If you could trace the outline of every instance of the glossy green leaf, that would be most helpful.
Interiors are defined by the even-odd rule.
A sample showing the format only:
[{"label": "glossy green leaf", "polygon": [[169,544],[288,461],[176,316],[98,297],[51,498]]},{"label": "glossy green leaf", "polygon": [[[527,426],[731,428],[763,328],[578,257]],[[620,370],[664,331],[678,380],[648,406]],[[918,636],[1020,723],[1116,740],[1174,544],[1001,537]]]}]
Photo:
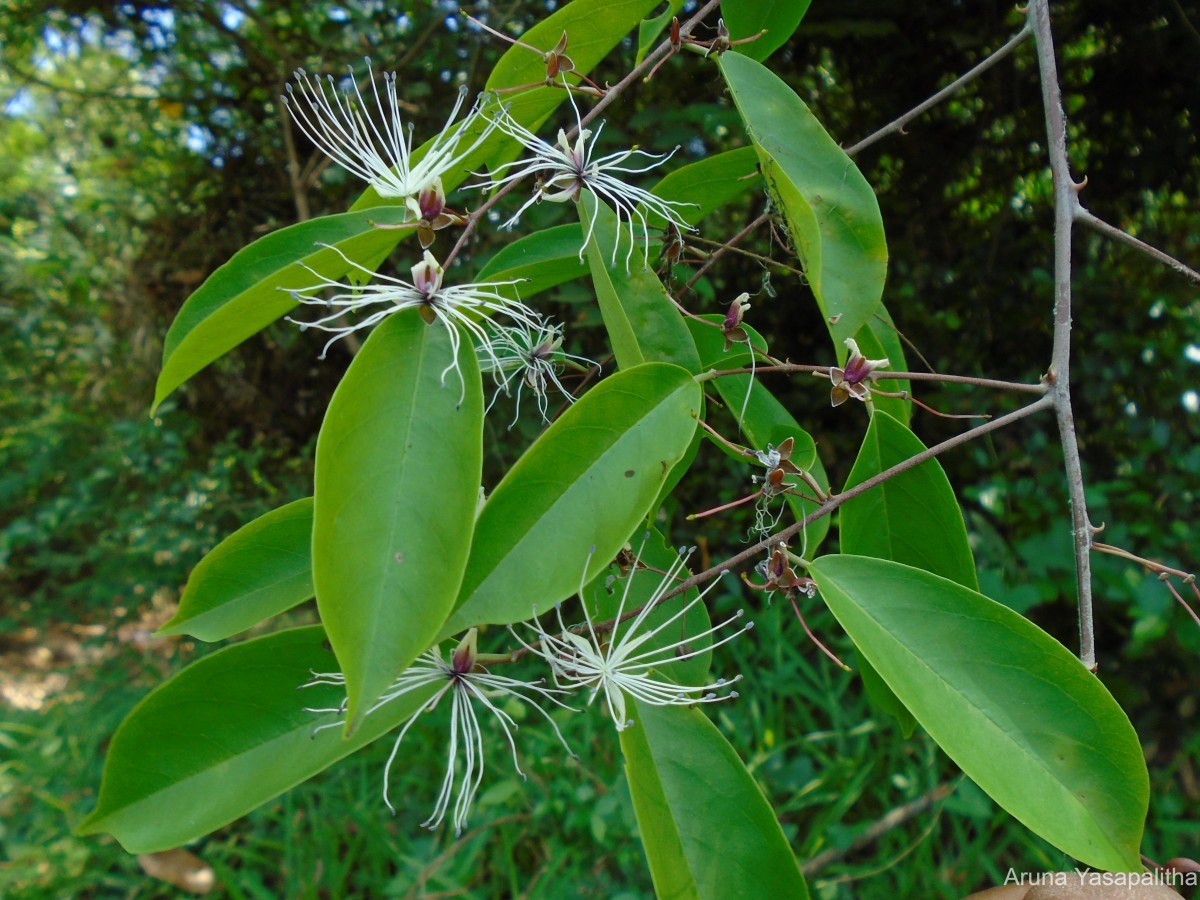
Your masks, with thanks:
[{"label": "glossy green leaf", "polygon": [[[963,517],[951,486],[937,459],[932,459],[889,480],[844,504],[840,510],[840,536],[842,553],[890,559],[946,577],[976,591],[979,587]],[[908,429],[882,409],[876,409],[859,453],[845,486],[846,490],[925,450],[923,443]],[[912,734],[915,719],[864,659],[859,670],[873,704],[896,719],[905,736]]]},{"label": "glossy green leaf", "polygon": [[[944,577],[977,591],[978,581],[962,513],[951,485],[937,459],[930,459],[889,479],[843,504],[840,510],[841,551],[845,553],[889,559]],[[876,410],[844,489],[849,489],[927,449],[910,430],[886,413]]]},{"label": "glossy green leaf", "polygon": [[823,314],[840,359],[845,359],[844,339],[858,333],[879,306],[886,275],[887,251],[880,210],[874,193],[859,170],[790,87],[761,64],[739,53],[726,53],[718,62],[761,161],[762,171],[775,201],[787,220],[808,281]]},{"label": "glossy green leaf", "polygon": [[456,611],[442,631],[443,637],[480,623],[504,624],[525,620],[572,595],[609,563],[648,513],[667,475],[687,449],[697,425],[695,419],[700,406],[700,387],[685,370],[670,364],[650,363],[611,375],[587,393],[546,430],[508,472],[481,510]]},{"label": "glossy green leaf", "polygon": [[768,802],[728,741],[697,708],[648,706],[637,702],[635,724],[620,733],[627,777],[657,896],[661,898],[700,898],[706,900],[781,898],[800,900],[809,896],[796,860]]},{"label": "glossy green leaf", "polygon": [[243,248],[215,272],[185,301],[165,337],[162,367],[156,385],[155,408],[179,385],[234,347],[298,306],[289,291],[308,288],[319,279],[298,263],[309,266],[331,280],[339,279],[352,267],[335,251],[315,246],[319,243],[332,245],[354,260],[384,254],[397,243],[402,231],[372,228],[372,222],[391,224],[404,220],[402,208],[377,208],[314,219],[275,231]]},{"label": "glossy green leaf", "polygon": [[478,365],[469,344],[460,348],[458,361],[466,394],[460,405],[459,374],[445,371],[453,359],[449,330],[439,321],[427,326],[415,309],[393,315],[372,331],[333,395],[316,446],[313,545],[313,574],[320,614],[346,679],[349,702],[348,728],[354,729],[369,706],[437,635],[457,596],[467,558],[481,480],[483,403]]},{"label": "glossy green leaf", "polygon": [[810,6],[811,0],[722,0],[721,11],[733,41],[758,35],[766,28],[766,32],[753,41],[735,46],[733,50],[761,62],[790,39]]},{"label": "glossy green leaf", "polygon": [[311,498],[304,498],[267,513],[244,526],[222,541],[198,563],[189,578],[176,613],[158,632],[164,635],[189,634],[207,642],[225,639],[313,597],[311,553],[313,519]]},{"label": "glossy green leaf", "polygon": [[[626,369],[651,361],[672,362],[696,374],[700,369],[700,361],[687,326],[655,273],[644,266],[641,245],[635,246],[628,272],[626,268],[626,256],[630,245],[628,232],[619,223],[614,211],[585,192],[578,205],[584,231],[593,233],[587,248],[587,257],[602,316],[619,368]],[[614,247],[617,263],[613,265]]]},{"label": "glossy green leaf", "polygon": [[195,662],[144,698],[122,723],[110,743],[97,807],[77,828],[82,835],[103,832],[113,835],[130,854],[175,848],[223,826],[398,726],[430,693],[423,690],[393,702],[373,714],[350,741],[343,740],[337,727],[314,734],[315,726],[333,719],[305,711],[304,707],[333,708],[343,699],[340,689],[324,685],[297,691],[316,672],[336,671],[337,664],[319,626],[278,633],[222,649]]},{"label": "glossy green leaf", "polygon": [[[750,375],[723,376],[710,382],[733,417],[742,420],[742,433],[753,449],[765,450],[768,444],[777,447],[790,436],[795,441],[791,461],[812,475],[824,490],[828,490],[828,478],[816,449],[815,441],[795,420],[758,377],[752,383]],[[750,356],[744,345],[734,344],[726,354],[723,332],[690,319],[687,323],[700,354],[703,370],[741,368],[750,365]],[[801,539],[801,555],[812,555],[829,530],[829,516],[824,516],[810,523]],[[817,505],[801,497],[786,495],[785,499],[798,521],[814,510]],[[767,343],[752,329],[747,330],[756,347],[765,352]],[[761,474],[761,467],[749,463],[747,470],[747,494],[753,489],[748,476]],[[707,315],[699,318],[717,323],[723,321],[719,316]]]},{"label": "glossy green leaf", "polygon": [[1126,715],[1096,676],[1056,640],[1010,609],[947,579],[891,561],[853,556],[826,556],[809,568],[827,604],[865,657],[953,761],[1011,815],[1064,852],[1090,866],[1115,871],[1141,871],[1139,852],[1148,801],[1148,777],[1140,743]]}]

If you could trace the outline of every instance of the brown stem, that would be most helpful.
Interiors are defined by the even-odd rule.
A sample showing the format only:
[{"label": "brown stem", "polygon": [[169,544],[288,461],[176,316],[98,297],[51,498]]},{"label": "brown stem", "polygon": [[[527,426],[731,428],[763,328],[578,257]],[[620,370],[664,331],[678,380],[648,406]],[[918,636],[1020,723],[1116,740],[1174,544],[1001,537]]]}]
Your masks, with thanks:
[{"label": "brown stem", "polygon": [[1192,583],[1197,579],[1195,575],[1137,555],[1129,551],[1104,543],[1092,541],[1092,550],[1128,560],[1136,563],[1151,572],[1158,574],[1166,574],[1181,578],[1187,583]]}]

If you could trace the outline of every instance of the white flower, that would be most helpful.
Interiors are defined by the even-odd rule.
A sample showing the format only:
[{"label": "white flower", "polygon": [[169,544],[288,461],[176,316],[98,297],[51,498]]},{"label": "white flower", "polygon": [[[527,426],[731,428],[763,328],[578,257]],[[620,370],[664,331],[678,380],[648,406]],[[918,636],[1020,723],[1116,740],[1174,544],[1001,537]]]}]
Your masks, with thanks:
[{"label": "white flower", "polygon": [[[520,301],[505,295],[498,288],[515,285],[520,281],[492,282],[443,287],[444,269],[427,249],[422,261],[412,267],[412,282],[377,273],[351,260],[336,246],[319,244],[338,253],[352,268],[377,282],[359,285],[326,280],[316,271],[300,263],[322,281],[301,290],[289,292],[299,303],[334,310],[322,318],[308,322],[287,318],[304,329],[313,328],[334,333],[322,350],[321,359],[334,342],[357,330],[370,327],[397,311],[417,307],[428,324],[440,319],[447,327],[454,359],[442,373],[443,384],[447,373],[459,370],[460,326],[470,334],[492,365],[500,365],[483,321],[500,330],[492,316],[502,315],[523,326],[533,329],[543,327],[540,315]],[[373,310],[364,318],[346,322],[344,316],[366,310]],[[337,293],[325,298],[316,294],[324,288],[337,289]]]},{"label": "white flower", "polygon": [[[577,201],[583,191],[609,203],[617,214],[618,230],[624,220],[631,241],[625,260],[628,273],[636,239],[635,218],[639,223],[644,246],[644,265],[648,265],[649,231],[645,210],[660,216],[681,230],[695,231],[682,217],[678,207],[685,204],[664,200],[644,189],[624,183],[620,176],[643,173],[659,166],[673,155],[678,146],[668,154],[652,154],[635,148],[596,157],[595,150],[603,125],[598,125],[594,133],[580,124],[578,136],[573,146],[569,142],[565,131],[560,129],[556,144],[549,144],[528,130],[503,109],[493,123],[502,131],[520,142],[535,155],[530,158],[511,162],[497,167],[493,174],[499,176],[479,186],[487,190],[536,174],[537,186],[533,194],[503,226],[510,229],[530,206],[543,200],[555,202]],[[622,164],[636,156],[643,157],[651,162],[640,167],[628,167]],[[582,261],[594,227],[594,217],[578,256]],[[612,266],[616,266],[619,243],[613,247]],[[575,109],[577,122],[581,122],[573,96],[568,94]]]},{"label": "white flower", "polygon": [[282,99],[297,126],[331,159],[369,184],[384,198],[405,198],[410,209],[419,215],[414,199],[423,190],[441,186],[440,176],[468,157],[497,126],[491,120],[464,150],[459,147],[465,133],[473,126],[480,113],[477,106],[458,125],[453,125],[466,98],[466,87],[462,88],[446,124],[419,162],[413,162],[412,125],[403,123],[397,92],[396,73],[383,73],[386,102],[381,98],[371,64],[367,58],[370,85],[380,121],[377,125],[351,71],[353,94],[337,89],[333,76],[311,77],[302,68],[295,71],[298,93],[289,82]]},{"label": "white flower", "polygon": [[548,421],[548,393],[552,385],[572,404],[574,399],[561,382],[559,376],[564,368],[569,367],[582,371],[599,367],[594,361],[562,351],[562,326],[544,322],[538,328],[531,328],[524,324],[499,329],[490,339],[490,354],[481,358],[481,372],[492,374],[497,388],[488,407],[489,411],[501,392],[509,396],[511,383],[516,381],[516,411],[510,428],[515,424],[519,416],[522,391],[526,386],[534,393],[543,421]]},{"label": "white flower", "polygon": [[[484,769],[483,739],[475,709],[476,702],[493,715],[500,724],[511,750],[516,771],[524,779],[517,758],[513,733],[518,726],[511,716],[493,702],[494,697],[511,696],[528,703],[548,721],[570,755],[570,750],[553,720],[534,700],[533,694],[562,706],[554,695],[563,691],[489,673],[477,664],[476,629],[471,629],[446,661],[437,647],[427,651],[397,678],[389,690],[367,711],[370,715],[392,701],[421,688],[441,684],[438,690],[406,719],[396,739],[385,768],[383,783],[383,800],[392,812],[396,811],[388,796],[390,771],[407,731],[422,714],[433,710],[448,692],[451,696],[450,730],[447,768],[433,813],[421,825],[431,829],[438,827],[446,814],[454,788],[460,742],[464,757],[452,822],[457,836],[462,833],[473,800],[482,780]],[[344,686],[344,677],[339,673],[314,673],[313,678],[302,686],[331,685]],[[307,712],[344,714],[345,703],[335,708],[306,708]],[[342,726],[342,722],[336,721],[317,726],[313,733]]]},{"label": "white flower", "polygon": [[549,662],[556,685],[566,690],[589,689],[589,706],[603,690],[609,711],[619,732],[633,724],[626,711],[626,694],[649,705],[688,705],[713,702],[738,696],[734,690],[722,695],[715,692],[741,680],[741,675],[700,686],[687,686],[654,677],[651,673],[719,646],[754,627],[752,621],[707,646],[691,649],[704,637],[715,634],[743,617],[743,610],[704,631],[661,646],[645,649],[648,643],[673,625],[679,634],[681,619],[719,583],[718,579],[667,618],[647,630],[641,630],[653,611],[684,570],[693,549],[681,552],[644,606],[627,622],[623,620],[633,578],[640,563],[640,551],[627,580],[613,623],[607,634],[593,620],[580,591],[587,629],[567,629],[558,606],[559,634],[546,633],[535,616],[533,627],[537,634],[537,643],[524,645]]}]

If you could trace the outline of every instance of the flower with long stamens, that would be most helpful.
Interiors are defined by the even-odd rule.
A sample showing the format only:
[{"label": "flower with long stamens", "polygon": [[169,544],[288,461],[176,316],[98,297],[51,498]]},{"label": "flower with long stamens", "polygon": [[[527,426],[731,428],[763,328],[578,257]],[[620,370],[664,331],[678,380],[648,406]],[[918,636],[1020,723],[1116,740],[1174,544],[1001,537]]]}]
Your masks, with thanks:
[{"label": "flower with long stamens", "polygon": [[[422,714],[432,711],[448,693],[451,699],[450,726],[447,768],[433,812],[421,825],[431,829],[437,828],[447,813],[457,777],[458,785],[452,820],[457,836],[464,830],[472,802],[482,781],[484,766],[483,737],[475,709],[476,705],[491,713],[500,724],[511,750],[516,771],[524,779],[517,757],[514,734],[518,726],[511,716],[497,705],[495,698],[514,697],[529,704],[547,720],[567,752],[573,756],[555,722],[536,700],[547,700],[567,709],[556,697],[562,690],[489,673],[477,662],[477,630],[471,629],[447,660],[437,646],[425,652],[395,680],[389,689],[367,712],[368,716],[395,700],[422,689],[437,685],[437,690],[406,719],[397,736],[385,767],[383,782],[383,800],[390,810],[396,812],[389,798],[390,771],[407,731]],[[345,686],[344,677],[339,673],[315,673],[302,687],[321,685]],[[311,713],[345,715],[345,702],[334,708],[305,708]],[[340,719],[316,726],[314,733],[344,725]],[[461,771],[458,762],[460,747],[463,755]]]},{"label": "flower with long stamens", "polygon": [[[681,230],[695,231],[682,217],[679,206],[688,205],[665,200],[644,189],[626,183],[622,177],[643,173],[657,167],[674,155],[678,147],[666,154],[653,154],[635,148],[599,156],[595,149],[603,127],[603,122],[594,131],[584,128],[574,98],[569,94],[579,125],[576,140],[572,145],[563,129],[554,144],[547,143],[518,122],[504,109],[492,121],[502,131],[532,151],[532,157],[500,165],[493,172],[493,178],[478,187],[489,189],[534,176],[537,180],[534,193],[502,227],[511,228],[529,207],[544,200],[554,202],[578,201],[583,191],[612,206],[617,216],[618,235],[623,222],[629,235],[630,244],[625,261],[627,273],[637,240],[638,222],[644,245],[644,265],[648,265],[650,239],[647,212],[657,215]],[[594,229],[594,217],[578,254],[582,261]],[[644,165],[627,165],[635,156],[650,161]],[[613,247],[612,266],[616,267],[620,241]]]},{"label": "flower with long stamens", "polygon": [[832,383],[831,402],[832,406],[839,406],[851,397],[864,402],[870,397],[869,383],[876,378],[875,370],[890,365],[888,358],[871,360],[864,357],[854,339],[846,338],[845,345],[850,351],[844,367],[830,367],[829,376]]},{"label": "flower with long stamens", "polygon": [[413,160],[413,127],[402,120],[395,73],[383,73],[384,89],[382,98],[368,57],[367,64],[374,107],[378,112],[379,124],[372,117],[369,104],[351,74],[353,92],[339,90],[333,77],[310,76],[303,68],[295,71],[297,90],[289,83],[282,98],[294,122],[324,153],[348,171],[369,183],[382,198],[405,198],[407,207],[420,218],[417,196],[431,187],[441,191],[441,176],[467,158],[497,126],[488,119],[469,142],[463,140],[481,116],[478,104],[458,124],[454,125],[468,92],[463,86],[445,126],[418,162]]},{"label": "flower with long stamens", "polygon": [[512,383],[516,381],[516,411],[510,428],[514,426],[519,416],[522,391],[526,386],[535,396],[543,421],[548,421],[548,395],[551,387],[556,389],[572,404],[575,399],[563,385],[559,376],[568,367],[583,371],[600,367],[596,363],[586,358],[565,352],[561,348],[563,340],[562,326],[544,322],[536,329],[523,324],[500,329],[491,336],[489,345],[491,354],[481,354],[481,372],[492,374],[497,388],[488,407],[489,411],[500,393],[509,394]]},{"label": "flower with long stamens", "polygon": [[[535,329],[543,326],[542,317],[523,303],[502,292],[500,288],[515,285],[521,281],[489,282],[450,286],[443,285],[444,270],[429,251],[425,251],[422,261],[412,267],[412,282],[377,273],[351,260],[338,247],[320,244],[337,253],[353,269],[376,280],[369,284],[359,285],[327,280],[312,268],[300,263],[321,281],[311,286],[290,292],[298,302],[331,311],[313,322],[287,318],[304,329],[314,328],[334,334],[322,349],[321,359],[333,343],[355,331],[372,326],[392,314],[404,309],[417,308],[428,324],[439,320],[448,328],[453,358],[442,374],[443,384],[449,371],[459,371],[460,328],[466,331],[477,344],[484,357],[494,366],[500,365],[484,322],[491,326],[491,333],[500,329],[493,316],[501,315],[524,327]],[[365,317],[346,322],[346,316],[366,312]],[[321,296],[320,291],[329,288],[337,292],[327,297]]]},{"label": "flower with long stamens", "polygon": [[[560,604],[557,610],[559,632],[554,634],[545,631],[536,617],[532,621],[538,640],[526,646],[549,662],[556,685],[565,690],[587,689],[589,706],[602,691],[618,732],[633,724],[626,709],[626,696],[651,705],[688,705],[714,702],[738,696],[736,692],[717,693],[740,680],[741,675],[699,686],[682,685],[657,676],[672,664],[696,656],[731,640],[753,627],[752,621],[706,646],[697,648],[697,642],[743,619],[743,610],[707,630],[661,645],[653,640],[672,626],[680,629],[685,616],[720,582],[719,578],[669,616],[649,628],[647,620],[684,571],[694,548],[680,552],[647,602],[626,621],[625,613],[634,579],[629,577],[610,627],[604,628],[596,624],[579,588],[586,626],[570,630],[564,623]],[[633,568],[640,565],[641,550]]]}]

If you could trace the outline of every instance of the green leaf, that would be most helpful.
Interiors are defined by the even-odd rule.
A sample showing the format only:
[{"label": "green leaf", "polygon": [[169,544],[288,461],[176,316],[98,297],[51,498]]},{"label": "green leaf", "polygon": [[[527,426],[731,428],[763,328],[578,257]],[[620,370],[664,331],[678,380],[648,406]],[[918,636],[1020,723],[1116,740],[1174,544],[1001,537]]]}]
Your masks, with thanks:
[{"label": "green leaf", "polygon": [[481,623],[504,624],[526,620],[568,597],[607,566],[648,513],[669,471],[685,452],[695,431],[701,388],[684,369],[669,364],[649,363],[608,377],[582,397],[539,437],[504,477],[480,512],[456,610],[441,633],[444,637]]},{"label": "green leaf", "polygon": [[790,39],[810,6],[811,0],[722,0],[721,11],[733,41],[757,35],[764,29],[768,30],[756,40],[731,48],[737,52],[761,62]]},{"label": "green leaf", "polygon": [[304,498],[267,513],[244,526],[222,541],[200,561],[190,575],[177,612],[157,633],[164,635],[189,634],[205,641],[217,641],[227,638],[314,596],[311,559],[313,520],[311,498]]},{"label": "green leaf", "polygon": [[456,373],[445,371],[453,360],[450,333],[441,321],[427,326],[416,309],[393,314],[372,332],[334,392],[316,446],[313,545],[313,574],[320,614],[346,679],[349,702],[347,728],[354,729],[370,706],[438,633],[457,595],[465,567],[481,482],[483,402],[478,366],[469,343],[459,349],[462,386]]},{"label": "green leaf", "polygon": [[[961,511],[949,482],[936,458],[929,460],[845,503],[840,510],[841,552],[888,559],[944,576],[970,589],[978,590],[978,581]],[[849,489],[926,449],[920,440],[902,424],[881,409],[876,409],[845,488]],[[864,658],[858,668],[870,698],[875,707],[896,719],[904,736],[911,736],[916,720]]]},{"label": "green leaf", "polygon": [[[790,437],[795,441],[791,461],[813,476],[823,489],[828,490],[828,478],[816,449],[815,441],[795,420],[756,375],[752,387],[750,375],[723,376],[708,383],[715,388],[733,417],[742,419],[742,433],[755,450],[765,450],[768,444],[777,447]],[[703,370],[738,368],[749,366],[750,356],[744,344],[732,344],[727,354],[724,348],[724,336],[720,329],[706,326],[690,318],[687,323],[700,354]],[[827,534],[830,525],[828,515],[811,522],[805,530],[802,555],[811,555]],[[814,510],[817,505],[801,497],[785,495],[786,500],[798,522]],[[766,352],[766,343],[756,331],[746,328],[751,340],[761,351]],[[719,324],[724,320],[719,315],[704,315],[701,319]],[[747,480],[749,493],[749,474],[761,474],[758,466],[749,466]]]},{"label": "green leaf", "polygon": [[790,87],[762,65],[742,54],[728,53],[719,58],[719,64],[760,159],[762,170],[774,199],[787,220],[808,281],[823,314],[840,359],[845,359],[844,339],[858,333],[879,306],[886,274],[887,250],[880,211],[875,194],[854,163],[834,141]]},{"label": "green leaf", "polygon": [[728,741],[698,709],[674,706],[658,707],[636,702],[635,724],[620,733],[627,775],[643,844],[649,861],[656,894],[659,898],[701,898],[705,900],[785,898],[800,900],[809,896],[794,856],[766,799]]},{"label": "green leaf", "polygon": [[225,353],[296,307],[297,302],[288,291],[306,289],[320,280],[298,263],[309,266],[334,281],[353,268],[336,251],[317,247],[317,242],[333,245],[354,260],[383,255],[397,243],[403,231],[373,228],[371,223],[394,224],[404,220],[404,208],[377,208],[314,219],[273,232],[245,247],[211,275],[186,301],[165,335],[162,367],[156,385],[154,409],[178,386]]},{"label": "green leaf", "polygon": [[315,672],[333,672],[337,665],[319,626],[282,632],[222,649],[195,662],[144,698],[122,723],[109,746],[97,808],[77,827],[80,834],[109,833],[131,854],[171,849],[220,828],[396,727],[431,695],[421,690],[388,704],[371,716],[351,741],[342,740],[337,727],[314,734],[314,727],[333,718],[307,712],[303,707],[334,708],[344,695],[332,685],[296,691]]},{"label": "green leaf", "polygon": [[[615,212],[585,191],[578,205],[584,231],[593,233],[586,251],[602,315],[619,368],[626,369],[651,361],[673,362],[693,373],[699,373],[700,361],[688,329],[657,276],[648,268],[642,268],[643,259],[640,246],[635,249],[629,272],[625,267],[626,253],[630,246],[628,233],[621,225]],[[610,268],[615,249],[617,260],[616,268]]]},{"label": "green leaf", "polygon": [[825,556],[809,568],[825,600],[861,652],[952,760],[1005,810],[1062,851],[1092,867],[1118,871],[1141,871],[1139,852],[1149,793],[1147,770],[1138,738],[1128,719],[1101,682],[1071,652],[1032,623],[1002,605],[949,580],[895,562],[855,556]]},{"label": "green leaf", "polygon": [[[978,581],[961,510],[945,472],[934,458],[889,479],[842,505],[840,512],[841,549],[843,553],[889,559],[945,577],[971,589],[978,590]],[[910,430],[883,411],[875,411],[858,456],[843,490],[849,490],[879,473],[924,451],[926,447]]]}]

